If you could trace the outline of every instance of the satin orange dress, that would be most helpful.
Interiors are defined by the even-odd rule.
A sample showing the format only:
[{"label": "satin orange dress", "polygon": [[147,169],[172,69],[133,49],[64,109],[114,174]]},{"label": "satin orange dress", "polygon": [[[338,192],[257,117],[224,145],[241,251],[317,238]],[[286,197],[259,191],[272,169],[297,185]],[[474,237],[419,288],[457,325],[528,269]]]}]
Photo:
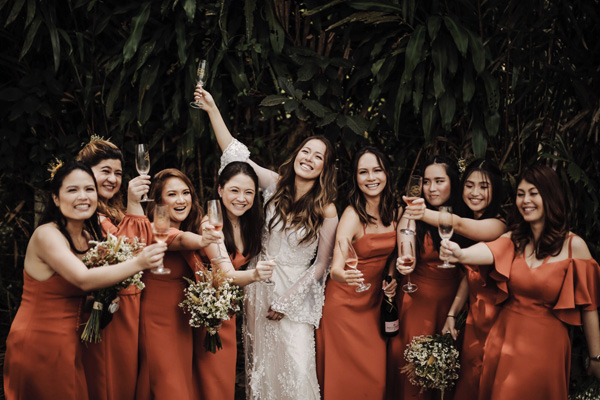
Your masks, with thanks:
[{"label": "satin orange dress", "polygon": [[506,300],[488,336],[485,348],[479,398],[491,400],[527,399],[562,400],[567,399],[570,367],[570,342],[566,325],[581,325],[581,310],[596,310],[600,303],[600,268],[594,260],[573,259],[570,245],[567,259],[554,262],[544,262],[540,267],[530,269],[523,257],[515,252],[511,238],[502,237],[487,244],[494,256],[495,268],[491,275],[495,279]]},{"label": "satin orange dress", "polygon": [[[236,316],[234,315],[231,319],[223,322],[219,334],[221,338],[223,347],[221,350],[217,350],[214,354],[205,350],[204,343],[206,332],[206,328],[200,328],[194,329],[194,362],[196,369],[194,374],[196,378],[200,395],[199,399],[211,400],[212,399],[232,400],[235,398],[236,376],[237,347],[236,330]],[[232,261],[234,267],[237,271],[250,260],[237,251]]]},{"label": "satin orange dress", "polygon": [[81,347],[78,331],[81,310],[86,294],[56,273],[44,281],[38,281],[32,278],[24,271],[24,283],[21,303],[10,330],[6,344],[7,348],[4,363],[4,391],[7,400],[51,399],[72,400],[88,399],[87,387],[81,359]]},{"label": "satin orange dress", "polygon": [[469,308],[466,323],[463,329],[464,336],[460,354],[460,371],[454,394],[454,400],[474,400],[478,399],[479,384],[481,376],[485,341],[492,326],[500,310],[500,306],[496,304],[498,292],[495,282],[490,276],[491,266],[465,266],[469,290]]},{"label": "satin orange dress", "polygon": [[386,393],[386,398],[394,400],[432,399],[439,395],[439,391],[427,390],[420,394],[420,387],[412,385],[405,374],[400,371],[406,363],[404,359],[404,352],[414,336],[425,335],[433,335],[441,332],[462,277],[459,268],[442,269],[436,266],[442,263],[429,234],[424,237],[424,245],[417,260],[418,264],[410,276],[411,281],[419,287],[415,293],[404,293],[400,287],[408,281],[405,276],[399,287],[396,298],[399,310],[400,324],[400,332],[398,336],[392,337],[388,343],[388,375]]},{"label": "satin orange dress", "polygon": [[325,400],[344,399],[383,399],[385,394],[386,376],[386,341],[380,333],[380,319],[381,303],[383,298],[382,283],[386,262],[396,245],[396,230],[385,233],[366,233],[353,244],[358,256],[358,270],[363,273],[364,281],[371,284],[370,290],[360,293],[356,293],[356,286],[352,286],[329,279],[325,291],[325,301],[320,326],[316,331],[316,339],[317,373],[322,396]]},{"label": "satin orange dress", "polygon": [[[201,260],[195,251],[166,251],[163,265],[171,270],[171,274],[159,275],[148,272],[142,277],[146,286],[141,295],[139,351],[140,357],[136,396],[138,400],[159,399],[176,399],[180,400],[199,399],[193,375],[193,328],[189,324],[189,318],[178,305],[184,300],[184,290],[188,285],[183,276],[193,280],[196,263]],[[168,245],[181,231],[171,228],[167,241]]]},{"label": "satin orange dress", "polygon": [[[119,292],[119,308],[108,325],[101,331],[102,341],[98,343],[88,343],[83,350],[83,360],[88,386],[89,400],[130,400],[135,397],[136,383],[138,371],[138,345],[141,291],[132,285]],[[133,239],[137,237],[146,243],[151,243],[152,233],[152,225],[146,216],[138,216],[126,214],[117,227],[107,218],[102,219],[102,227],[105,232],[110,233],[118,237],[123,236]],[[145,274],[151,274],[148,270]]]}]

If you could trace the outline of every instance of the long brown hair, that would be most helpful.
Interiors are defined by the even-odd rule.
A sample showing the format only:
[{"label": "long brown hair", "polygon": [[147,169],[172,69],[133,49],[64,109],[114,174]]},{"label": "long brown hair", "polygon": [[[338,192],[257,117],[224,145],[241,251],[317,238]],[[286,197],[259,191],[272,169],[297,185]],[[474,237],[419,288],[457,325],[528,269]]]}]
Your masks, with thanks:
[{"label": "long brown hair", "polygon": [[569,232],[567,224],[567,217],[565,213],[565,197],[557,173],[551,168],[544,165],[534,165],[525,171],[519,180],[519,184],[524,181],[528,182],[536,187],[543,201],[544,223],[542,233],[536,243],[534,239],[530,224],[524,220],[522,215],[518,211],[514,213],[511,228],[512,233],[511,238],[518,253],[523,253],[526,246],[529,242],[533,242],[536,259],[543,259],[548,256],[555,256],[560,253]]},{"label": "long brown hair", "polygon": [[[80,150],[75,160],[81,162],[92,168],[105,160],[117,160],[121,162],[121,167],[124,164],[123,155],[120,149],[110,141],[93,137],[93,139]],[[120,190],[110,199],[105,199],[98,196],[98,212],[106,215],[114,225],[118,225],[124,216],[125,208]]]},{"label": "long brown hair", "polygon": [[179,229],[182,231],[187,231],[195,233],[200,233],[201,229],[201,221],[204,213],[192,183],[190,179],[182,172],[174,168],[170,168],[161,171],[154,175],[151,187],[149,194],[149,198],[155,200],[148,203],[147,213],[150,219],[152,219],[155,204],[162,204],[162,194],[166,181],[171,178],[177,178],[183,181],[190,191],[192,199],[191,210],[188,216],[181,224]]},{"label": "long brown hair", "polygon": [[[295,230],[302,228],[306,231],[305,235],[301,238],[300,243],[305,243],[316,239],[319,230],[325,218],[325,207],[329,204],[334,202],[337,194],[336,184],[335,153],[334,147],[328,139],[320,135],[307,137],[279,168],[279,179],[275,192],[265,205],[265,211],[271,204],[274,208],[274,215],[268,224],[269,233],[281,220],[287,228]],[[295,179],[294,162],[299,152],[311,140],[318,140],[324,143],[326,147],[324,157],[323,170],[311,189],[295,202]]]}]

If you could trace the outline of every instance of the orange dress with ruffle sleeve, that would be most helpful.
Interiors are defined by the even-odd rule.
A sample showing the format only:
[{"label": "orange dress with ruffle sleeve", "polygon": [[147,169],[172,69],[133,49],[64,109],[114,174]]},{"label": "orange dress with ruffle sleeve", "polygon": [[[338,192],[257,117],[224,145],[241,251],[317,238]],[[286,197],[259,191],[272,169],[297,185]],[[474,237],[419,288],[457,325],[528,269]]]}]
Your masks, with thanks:
[{"label": "orange dress with ruffle sleeve", "polygon": [[[189,318],[178,305],[184,300],[184,290],[188,285],[185,277],[193,280],[197,262],[202,262],[196,251],[166,251],[163,265],[171,270],[170,274],[160,275],[147,271],[142,278],[146,286],[141,295],[140,329],[139,346],[140,359],[136,393],[136,399],[142,400],[153,399],[199,399],[193,373],[193,328],[189,324]],[[171,227],[167,244],[183,231]]]},{"label": "orange dress with ruffle sleeve", "polygon": [[[83,346],[83,360],[90,400],[130,400],[135,397],[136,383],[138,371],[138,346],[141,291],[132,285],[117,293],[120,299],[118,311],[114,314],[111,322],[101,331],[102,341],[98,343],[89,343]],[[101,224],[104,231],[119,237],[124,236],[131,239],[136,237],[147,244],[152,242],[152,226],[147,217],[126,214],[118,226],[113,225],[108,218],[104,218]],[[145,274],[151,274],[148,270]]]},{"label": "orange dress with ruffle sleeve", "polygon": [[[221,338],[223,347],[221,350],[217,350],[214,354],[205,350],[204,343],[206,332],[206,328],[200,328],[194,329],[194,362],[196,370],[195,373],[201,400],[219,399],[226,400],[234,400],[235,396],[236,378],[237,344],[236,331],[236,316],[234,315],[231,319],[223,322],[219,334]],[[231,260],[234,267],[237,271],[250,260],[239,252],[236,252],[235,257]]]},{"label": "orange dress with ruffle sleeve", "polygon": [[594,260],[573,259],[570,242],[568,259],[554,262],[544,262],[541,266],[531,269],[521,255],[515,253],[514,246],[510,238],[502,237],[487,244],[494,256],[495,270],[491,273],[503,295],[498,300],[506,300],[486,340],[479,398],[493,400],[526,399],[563,400],[567,398],[570,367],[570,342],[566,325],[581,325],[581,310],[597,310],[600,300],[600,268]]},{"label": "orange dress with ruffle sleeve", "polygon": [[78,327],[82,305],[86,294],[56,273],[44,281],[38,281],[32,278],[24,270],[24,283],[21,303],[11,327],[6,344],[6,352],[4,362],[4,393],[7,400],[51,399],[72,400],[83,400],[88,399],[86,383],[81,357],[81,345],[79,340]]},{"label": "orange dress with ruffle sleeve", "polygon": [[380,333],[380,323],[381,303],[383,298],[382,283],[386,262],[396,245],[396,230],[385,233],[366,233],[353,244],[358,256],[358,270],[363,273],[364,282],[371,284],[370,290],[360,293],[356,293],[356,286],[352,286],[329,279],[325,291],[325,301],[320,326],[316,331],[317,374],[321,390],[321,397],[325,399],[383,399],[385,393],[386,377],[386,341]]},{"label": "orange dress with ruffle sleeve", "polygon": [[413,293],[404,293],[401,288],[408,280],[404,277],[397,291],[397,299],[400,321],[400,332],[398,336],[390,338],[388,345],[388,361],[386,398],[392,400],[432,399],[439,395],[439,391],[427,390],[420,394],[420,387],[412,385],[405,374],[400,371],[406,363],[404,359],[404,351],[415,335],[433,335],[441,332],[462,277],[459,267],[444,269],[436,267],[441,264],[438,253],[435,249],[431,237],[427,234],[424,240],[424,245],[417,260],[418,264],[410,276],[411,282],[418,286],[418,290]]}]

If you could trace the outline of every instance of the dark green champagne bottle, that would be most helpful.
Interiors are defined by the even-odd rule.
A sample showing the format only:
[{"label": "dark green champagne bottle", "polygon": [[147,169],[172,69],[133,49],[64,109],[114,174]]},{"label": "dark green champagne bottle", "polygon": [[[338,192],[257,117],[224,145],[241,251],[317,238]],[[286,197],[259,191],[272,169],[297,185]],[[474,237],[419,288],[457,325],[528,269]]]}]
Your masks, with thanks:
[{"label": "dark green champagne bottle", "polygon": [[[381,316],[380,318],[381,332],[384,337],[391,337],[396,336],[399,332],[399,317],[398,310],[395,303],[395,299],[387,296],[384,294],[382,303],[381,308]],[[390,283],[393,278],[389,275],[385,277],[386,282]]]}]

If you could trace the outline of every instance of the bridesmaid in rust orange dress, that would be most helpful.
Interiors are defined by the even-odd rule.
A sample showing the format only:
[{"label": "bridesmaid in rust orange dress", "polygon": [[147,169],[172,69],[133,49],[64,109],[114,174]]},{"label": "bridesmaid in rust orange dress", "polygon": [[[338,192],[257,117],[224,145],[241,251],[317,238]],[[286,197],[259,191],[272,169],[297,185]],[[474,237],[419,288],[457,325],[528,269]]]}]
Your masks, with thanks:
[{"label": "bridesmaid in rust orange dress", "polygon": [[[257,268],[250,270],[239,271],[250,259],[260,253],[263,223],[262,208],[258,188],[258,178],[252,167],[247,162],[232,162],[223,168],[218,179],[218,194],[224,214],[223,225],[224,242],[220,247],[221,254],[229,254],[231,259],[216,264],[238,287],[271,278],[273,263],[264,261],[257,262]],[[195,330],[194,359],[197,370],[195,374],[201,399],[212,399],[235,400],[237,347],[236,328],[236,319],[234,315],[230,320],[224,321],[219,332],[223,348],[215,353],[207,352],[203,346],[206,330],[201,328]],[[217,256],[217,243],[205,248],[206,257],[210,259]],[[204,223],[209,220],[205,216]]]},{"label": "bridesmaid in rust orange dress", "polygon": [[451,261],[477,265],[495,265],[490,274],[497,281],[505,302],[486,340],[482,376],[479,393],[479,399],[543,399],[558,400],[567,398],[570,367],[570,344],[567,325],[583,325],[591,360],[588,372],[600,379],[600,330],[597,309],[600,304],[600,267],[592,258],[584,240],[568,231],[565,211],[565,200],[557,174],[548,166],[536,165],[525,171],[518,185],[516,204],[518,215],[509,232],[492,243],[480,243],[463,250],[455,243],[444,244],[442,255]]},{"label": "bridesmaid in rust orange dress", "polygon": [[78,328],[85,292],[110,286],[144,269],[155,267],[162,260],[166,246],[162,244],[148,246],[135,258],[116,265],[89,269],[81,262],[81,258],[88,249],[88,241],[102,239],[95,236],[99,231],[97,211],[97,191],[92,171],[83,163],[71,163],[59,167],[52,176],[51,187],[52,196],[40,225],[34,232],[28,245],[24,265],[24,283],[22,303],[13,322],[7,341],[7,348],[4,365],[4,391],[7,399],[88,399],[87,387],[82,362]]},{"label": "bridesmaid in rust orange dress", "polygon": [[[336,240],[342,245],[335,247],[330,277],[325,290],[325,302],[320,327],[316,331],[317,369],[322,399],[383,399],[385,391],[386,371],[386,341],[380,331],[380,314],[383,291],[392,298],[395,294],[396,282],[389,284],[381,280],[384,275],[393,275],[394,269],[385,265],[396,245],[396,230],[399,210],[391,189],[388,160],[378,149],[367,147],[358,151],[353,160],[352,186],[349,196],[350,205],[345,209],[337,228]],[[345,269],[345,256],[340,248],[346,248],[347,240],[351,240],[358,256],[358,269]],[[370,289],[358,294],[356,288],[361,283],[370,284]]]},{"label": "bridesmaid in rust orange dress", "polygon": [[[119,308],[108,325],[102,331],[102,342],[89,344],[84,348],[83,355],[84,368],[86,373],[90,400],[131,400],[135,395],[135,391],[138,368],[138,348],[140,301],[140,290],[132,284],[118,293],[119,301]],[[126,215],[120,191],[122,180],[123,155],[119,148],[111,142],[93,136],[91,141],[79,152],[77,159],[90,167],[94,174],[98,187],[98,207],[102,231],[118,236],[125,236],[131,239],[135,237],[146,243],[151,243],[152,228],[138,200],[149,190],[150,177],[146,175],[134,177],[129,183]]]},{"label": "bridesmaid in rust orange dress", "polygon": [[[419,394],[420,388],[411,384],[401,369],[405,364],[404,351],[414,336],[435,334],[441,332],[462,277],[459,268],[442,269],[437,266],[441,264],[438,253],[440,239],[436,228],[421,221],[416,222],[416,235],[399,234],[399,241],[416,240],[417,257],[416,266],[404,267],[398,258],[397,270],[404,275],[410,274],[411,283],[418,285],[417,291],[410,293],[399,292],[397,298],[400,317],[400,332],[398,336],[391,339],[388,345],[388,381],[386,398],[395,400],[432,399],[435,394],[432,390]],[[444,157],[436,156],[427,161],[424,168],[423,185],[423,195],[428,208],[435,209],[443,205],[455,205],[460,198],[458,195],[460,186],[458,169],[452,161]],[[408,217],[409,212],[405,212],[400,224]],[[405,277],[401,285],[407,283]]]}]

